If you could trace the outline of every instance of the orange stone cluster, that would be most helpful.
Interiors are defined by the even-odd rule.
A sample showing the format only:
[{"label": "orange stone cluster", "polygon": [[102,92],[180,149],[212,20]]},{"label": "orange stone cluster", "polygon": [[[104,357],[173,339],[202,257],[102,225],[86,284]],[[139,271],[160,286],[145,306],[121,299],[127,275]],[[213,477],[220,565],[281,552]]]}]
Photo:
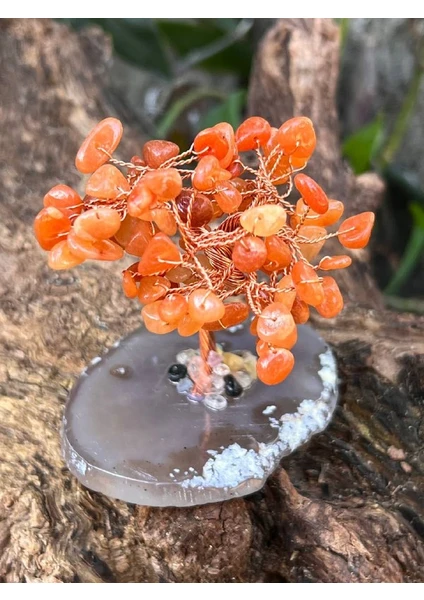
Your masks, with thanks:
[{"label": "orange stone cluster", "polygon": [[[342,217],[344,208],[341,201],[328,198],[317,182],[302,173],[315,148],[316,138],[312,122],[306,117],[295,117],[276,129],[261,117],[250,117],[236,131],[226,122],[199,132],[190,150],[182,153],[175,143],[154,139],[144,145],[141,155],[126,163],[112,158],[123,134],[122,124],[115,118],[104,119],[90,133],[77,153],[76,166],[81,173],[90,174],[83,198],[66,185],[56,185],[44,196],[44,207],[35,219],[35,234],[42,248],[49,251],[48,264],[53,269],[69,269],[88,260],[119,260],[126,253],[138,259],[123,272],[123,289],[126,296],[140,300],[145,325],[149,331],[162,335],[177,329],[181,336],[190,336],[201,330],[211,332],[240,324],[252,314],[251,333],[257,336],[257,375],[265,384],[277,384],[284,380],[293,368],[294,360],[291,350],[297,339],[297,325],[307,322],[311,306],[323,317],[334,318],[343,308],[343,300],[336,281],[325,272],[348,267],[352,262],[348,255],[327,256],[316,262],[317,257],[328,238],[337,237],[344,248],[359,249],[368,244],[374,220],[373,212],[365,212],[345,219],[334,233],[326,230]],[[239,155],[248,151],[256,159],[248,164]],[[295,187],[299,199],[293,204],[287,199]]]}]

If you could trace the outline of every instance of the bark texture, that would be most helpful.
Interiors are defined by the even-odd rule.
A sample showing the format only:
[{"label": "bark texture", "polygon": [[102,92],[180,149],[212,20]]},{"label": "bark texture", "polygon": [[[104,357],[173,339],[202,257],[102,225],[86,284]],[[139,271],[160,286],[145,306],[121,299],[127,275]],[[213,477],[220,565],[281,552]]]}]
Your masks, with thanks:
[{"label": "bark texture", "polygon": [[[338,321],[316,322],[323,336],[333,344],[340,364],[341,400],[331,427],[285,461],[261,492],[244,499],[186,509],[151,509],[115,501],[82,488],[63,466],[60,453],[60,422],[67,391],[85,363],[139,323],[139,312],[120,294],[119,265],[88,264],[69,273],[51,273],[32,236],[31,223],[46,190],[59,181],[78,184],[72,160],[81,138],[94,122],[111,113],[131,123],[131,115],[107,90],[110,44],[103,34],[95,30],[77,35],[58,24],[41,20],[2,21],[0,40],[0,169],[2,180],[0,203],[0,454],[0,580],[6,582],[30,581],[59,582],[330,582],[424,581],[424,451],[423,447],[424,319],[384,311],[369,269],[366,251],[359,254],[357,266],[342,277],[342,284],[350,303]],[[337,29],[330,20],[282,21],[269,30],[257,53],[250,90],[250,110],[278,123],[294,114],[306,113],[316,122],[319,145],[310,169],[333,195],[346,201],[349,211],[374,209],[381,200],[382,184],[373,174],[355,179],[340,157],[335,97],[339,55]],[[121,150],[128,157],[143,137],[133,129],[134,140],[127,140]]]}]

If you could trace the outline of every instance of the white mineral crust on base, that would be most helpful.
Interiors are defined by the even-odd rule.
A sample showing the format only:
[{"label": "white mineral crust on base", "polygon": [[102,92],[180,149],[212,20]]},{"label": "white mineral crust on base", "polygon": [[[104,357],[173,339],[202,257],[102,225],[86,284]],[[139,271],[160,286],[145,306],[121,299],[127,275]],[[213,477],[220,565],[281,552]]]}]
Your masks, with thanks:
[{"label": "white mineral crust on base", "polygon": [[266,415],[270,415],[278,408],[274,405],[269,405],[271,406],[267,406],[262,412],[262,414]]},{"label": "white mineral crust on base", "polygon": [[[322,368],[318,373],[323,383],[323,390],[319,399],[315,400],[307,399],[303,400],[295,413],[283,415],[280,419],[281,424],[279,428],[278,439],[274,444],[266,444],[260,443],[258,451],[243,448],[237,443],[230,445],[220,453],[215,453],[206,463],[203,468],[202,475],[184,480],[181,485],[185,487],[200,487],[234,488],[249,479],[261,479],[276,467],[279,461],[279,457],[288,450],[293,451],[308,440],[312,435],[321,431],[326,427],[331,417],[328,405],[329,398],[335,394],[337,386],[337,373],[335,359],[330,349],[319,356]],[[274,419],[270,417],[271,424]]]}]

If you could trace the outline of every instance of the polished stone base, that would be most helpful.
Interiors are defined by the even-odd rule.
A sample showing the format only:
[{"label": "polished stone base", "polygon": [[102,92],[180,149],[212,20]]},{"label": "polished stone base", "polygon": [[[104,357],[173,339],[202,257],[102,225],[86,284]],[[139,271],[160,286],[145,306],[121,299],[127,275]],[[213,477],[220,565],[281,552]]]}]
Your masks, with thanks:
[{"label": "polished stone base", "polygon": [[[228,398],[228,407],[221,411],[214,411],[181,395],[167,377],[167,370],[181,350],[198,347],[197,337],[183,338],[173,333],[162,336],[152,334],[141,328],[118,343],[102,357],[96,358],[82,374],[70,394],[64,417],[63,446],[64,456],[69,469],[85,486],[109,496],[140,505],[163,506],[185,506],[220,501],[249,494],[259,490],[282,458],[327,426],[336,405],[337,397],[336,367],[333,355],[321,338],[308,326],[300,326],[298,342],[293,350],[296,362],[293,372],[282,384],[268,387],[257,380],[239,399]],[[223,344],[225,350],[255,350],[255,339],[246,328],[233,333],[227,331],[217,334],[217,342]]]}]

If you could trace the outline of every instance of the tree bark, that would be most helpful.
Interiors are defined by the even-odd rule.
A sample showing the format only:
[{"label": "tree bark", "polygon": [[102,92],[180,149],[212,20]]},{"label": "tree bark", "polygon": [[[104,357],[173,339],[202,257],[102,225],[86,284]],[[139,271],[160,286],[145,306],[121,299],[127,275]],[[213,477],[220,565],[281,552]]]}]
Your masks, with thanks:
[{"label": "tree bark", "polygon": [[[60,455],[60,421],[67,392],[81,368],[93,357],[139,324],[139,311],[120,294],[119,265],[88,264],[68,273],[52,273],[33,239],[31,224],[46,190],[59,181],[78,184],[72,160],[83,134],[100,118],[114,113],[133,126],[131,114],[108,91],[107,76],[111,53],[109,40],[97,29],[76,35],[57,23],[41,20],[1,21],[0,171],[2,176],[0,204],[0,355],[0,480],[0,581],[89,582],[393,582],[424,581],[424,452],[423,448],[424,318],[384,311],[369,268],[368,252],[359,252],[356,265],[341,280],[349,304],[339,319],[316,323],[323,336],[333,345],[339,361],[342,397],[330,428],[287,459],[260,492],[244,499],[184,509],[135,507],[86,490],[67,472]],[[250,89],[250,111],[270,119],[276,125],[295,114],[306,113],[316,122],[319,144],[309,169],[332,195],[346,202],[348,212],[375,209],[381,200],[382,184],[374,174],[355,178],[341,159],[335,99],[339,54],[337,26],[326,20],[281,20],[267,33],[257,53]],[[124,158],[134,152],[142,137],[133,127],[122,148]]]}]

